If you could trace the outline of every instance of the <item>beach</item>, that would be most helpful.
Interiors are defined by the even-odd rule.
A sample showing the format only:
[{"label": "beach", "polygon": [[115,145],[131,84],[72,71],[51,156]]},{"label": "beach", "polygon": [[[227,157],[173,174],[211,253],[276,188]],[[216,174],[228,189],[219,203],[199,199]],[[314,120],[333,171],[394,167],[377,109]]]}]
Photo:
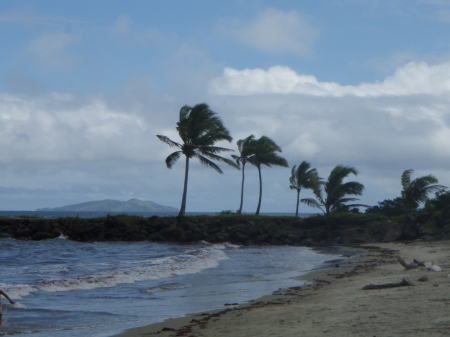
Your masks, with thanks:
[{"label": "beach", "polygon": [[[161,337],[182,336],[208,337],[219,336],[229,337],[246,336],[432,336],[450,335],[450,317],[448,313],[450,302],[450,281],[448,277],[450,269],[450,241],[429,242],[416,241],[405,243],[382,243],[372,247],[368,245],[357,254],[348,258],[346,262],[332,267],[316,270],[301,277],[309,283],[303,286],[279,290],[270,295],[236,306],[224,306],[223,310],[195,314],[129,330],[117,336],[124,337],[153,336]],[[443,268],[441,272],[427,271],[425,267],[406,270],[396,261],[399,256],[409,263],[414,259],[422,261],[432,261]],[[362,288],[369,285],[386,285],[399,283],[404,279],[413,285],[366,290]]]}]

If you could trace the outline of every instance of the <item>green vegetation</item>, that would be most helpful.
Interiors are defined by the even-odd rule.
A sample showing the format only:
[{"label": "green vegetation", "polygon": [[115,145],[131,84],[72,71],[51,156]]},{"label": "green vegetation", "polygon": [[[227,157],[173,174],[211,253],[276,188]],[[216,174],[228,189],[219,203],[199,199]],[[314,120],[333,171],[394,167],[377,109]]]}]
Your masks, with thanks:
[{"label": "green vegetation", "polygon": [[273,165],[285,167],[288,167],[288,164],[286,160],[277,154],[277,152],[282,152],[281,148],[271,139],[263,135],[262,137],[252,142],[252,147],[254,151],[254,155],[247,160],[258,169],[260,191],[259,195],[259,199],[257,209],[255,214],[259,215],[261,205],[262,195],[262,186],[261,165],[264,165],[270,167]]},{"label": "green vegetation", "polygon": [[246,138],[237,141],[238,150],[240,154],[239,156],[233,155],[232,156],[235,160],[238,166],[242,165],[242,175],[241,192],[240,205],[237,213],[240,214],[242,213],[243,203],[244,186],[245,174],[245,165],[248,161],[254,154],[254,146],[255,139],[254,135],[251,135]]},{"label": "green vegetation", "polygon": [[403,203],[402,197],[398,197],[392,200],[388,199],[387,199],[381,202],[378,202],[378,206],[376,206],[370,207],[366,209],[366,213],[373,213],[387,216],[388,217],[392,217],[404,214],[405,213]]},{"label": "green vegetation", "polygon": [[439,191],[447,187],[438,184],[438,179],[431,175],[423,176],[415,179],[411,182],[411,175],[415,170],[410,169],[404,171],[401,178],[401,182],[403,189],[401,192],[401,194],[403,201],[403,205],[407,213],[417,211],[419,204],[426,202],[428,199],[428,194]]},{"label": "green vegetation", "polygon": [[310,163],[303,161],[297,169],[295,164],[291,171],[291,176],[289,179],[291,185],[290,186],[291,189],[296,190],[297,194],[296,207],[296,211],[295,216],[298,217],[298,213],[300,198],[300,193],[302,188],[316,190],[322,179],[320,178],[315,168],[311,169]]},{"label": "green vegetation", "polygon": [[[445,216],[447,211],[450,216],[450,192],[443,191],[446,187],[438,184],[438,179],[431,175],[423,176],[415,179],[411,181],[411,174],[415,171],[410,169],[404,171],[401,177],[401,184],[403,188],[401,192],[401,197],[397,197],[392,200],[388,199],[378,203],[378,205],[371,207],[366,210],[366,213],[374,213],[387,216],[387,217],[403,221],[404,217],[398,217],[405,214],[411,214],[419,211],[419,205],[425,202],[425,210],[429,212],[436,212],[443,211]],[[429,199],[428,196],[431,192],[435,192],[435,199]],[[434,226],[433,224],[430,228]]]},{"label": "green vegetation", "polygon": [[332,214],[332,218],[344,218],[361,219],[380,218],[382,219],[387,217],[383,215],[375,213],[364,213],[344,212],[340,212],[338,213],[334,213]]},{"label": "green vegetation", "polygon": [[220,216],[225,215],[233,215],[238,214],[232,210],[223,210],[225,211],[221,211],[219,214]]},{"label": "green vegetation", "polygon": [[344,183],[343,181],[351,174],[355,175],[359,174],[355,168],[341,165],[337,165],[331,172],[326,182],[320,182],[314,190],[314,193],[317,199],[307,198],[300,201],[310,206],[320,209],[324,214],[330,235],[331,233],[331,228],[329,222],[329,218],[332,213],[340,212],[348,210],[349,207],[366,207],[366,205],[356,204],[347,205],[346,203],[355,201],[360,199],[346,196],[353,195],[361,195],[364,187],[361,183],[352,181]]},{"label": "green vegetation", "polygon": [[201,164],[214,169],[220,173],[224,173],[213,161],[223,162],[234,167],[238,168],[236,164],[231,160],[218,155],[220,153],[234,151],[230,149],[214,146],[214,143],[225,140],[231,143],[232,139],[229,133],[216,113],[211,110],[207,104],[203,103],[192,107],[185,105],[180,110],[176,129],[183,142],[182,144],[175,142],[167,137],[162,135],[156,135],[160,140],[171,147],[180,149],[170,154],[166,159],[166,164],[168,168],[172,167],[182,154],[186,156],[184,186],[182,200],[179,215],[181,217],[185,216],[187,190],[189,167],[189,160],[192,158],[197,158]]},{"label": "green vegetation", "polygon": [[442,216],[450,217],[450,191],[446,191],[442,190],[435,193],[435,198],[427,200],[425,204],[425,211],[442,212]]}]

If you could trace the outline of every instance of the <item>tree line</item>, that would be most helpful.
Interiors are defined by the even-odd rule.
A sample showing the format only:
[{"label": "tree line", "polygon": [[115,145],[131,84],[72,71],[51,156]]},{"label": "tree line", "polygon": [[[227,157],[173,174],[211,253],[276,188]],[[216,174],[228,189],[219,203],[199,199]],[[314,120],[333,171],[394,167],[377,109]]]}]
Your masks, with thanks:
[{"label": "tree line", "polygon": [[[255,215],[259,215],[262,197],[262,181],[261,166],[270,167],[274,166],[289,167],[287,160],[279,155],[283,150],[269,137],[263,136],[258,139],[253,135],[237,141],[239,155],[232,155],[233,160],[221,156],[222,153],[232,152],[232,149],[214,146],[216,142],[223,141],[233,142],[229,130],[224,126],[220,117],[205,103],[200,103],[192,107],[185,105],[180,110],[176,129],[183,143],[178,143],[163,135],[156,135],[160,140],[169,146],[178,150],[169,155],[165,160],[167,168],[171,168],[181,156],[185,155],[185,173],[182,200],[178,217],[185,216],[190,159],[197,158],[200,163],[220,173],[224,173],[215,162],[224,163],[242,171],[242,177],[240,199],[240,204],[237,213],[241,214],[243,207],[245,172],[245,165],[249,163],[257,168],[259,179],[259,199]],[[355,181],[343,182],[350,175],[358,175],[357,169],[339,164],[332,170],[326,180],[320,177],[316,169],[304,160],[298,167],[294,165],[291,170],[291,175],[289,179],[291,189],[295,190],[297,195],[296,210],[297,217],[300,202],[319,209],[323,212],[329,229],[329,216],[336,212],[347,211],[352,207],[366,207],[367,211],[382,213],[386,205],[401,208],[403,212],[411,212],[428,199],[428,195],[433,192],[442,192],[446,187],[438,184],[438,180],[432,175],[421,177],[411,180],[412,170],[405,170],[401,178],[403,190],[398,200],[384,202],[374,207],[361,204],[347,204],[359,200],[353,196],[361,196],[365,186]],[[300,199],[301,189],[311,189],[316,198]]]}]

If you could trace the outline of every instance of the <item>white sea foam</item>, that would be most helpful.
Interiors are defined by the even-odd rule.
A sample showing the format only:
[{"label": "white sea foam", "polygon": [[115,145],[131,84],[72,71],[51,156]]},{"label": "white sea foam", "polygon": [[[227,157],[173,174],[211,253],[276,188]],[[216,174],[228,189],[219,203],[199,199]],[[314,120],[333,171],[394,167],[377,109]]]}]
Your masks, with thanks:
[{"label": "white sea foam", "polygon": [[181,284],[173,283],[171,284],[164,284],[159,286],[146,289],[142,292],[149,293],[153,293],[161,291],[174,290],[182,289],[187,288],[190,286],[186,284]]},{"label": "white sea foam", "polygon": [[18,284],[4,283],[0,283],[0,288],[4,290],[10,297],[12,299],[20,299],[31,294],[31,293],[39,291],[39,289],[34,286],[26,284]]},{"label": "white sea foam", "polygon": [[17,309],[25,309],[27,308],[26,305],[23,304],[18,302],[14,302],[16,303],[13,305],[9,304],[12,306]]},{"label": "white sea foam", "polygon": [[226,246],[224,247],[229,248],[239,248],[242,246],[234,244],[232,244],[227,242],[223,244]]},{"label": "white sea foam", "polygon": [[39,289],[49,292],[70,291],[75,290],[92,289],[100,287],[110,287],[125,283],[131,283],[153,279],[163,279],[174,276],[186,274],[197,273],[203,270],[217,267],[220,261],[228,258],[225,252],[221,248],[219,244],[210,246],[186,252],[179,255],[148,260],[140,266],[115,269],[111,269],[90,275],[73,278],[62,279],[60,278],[50,278],[39,281],[36,285]]}]

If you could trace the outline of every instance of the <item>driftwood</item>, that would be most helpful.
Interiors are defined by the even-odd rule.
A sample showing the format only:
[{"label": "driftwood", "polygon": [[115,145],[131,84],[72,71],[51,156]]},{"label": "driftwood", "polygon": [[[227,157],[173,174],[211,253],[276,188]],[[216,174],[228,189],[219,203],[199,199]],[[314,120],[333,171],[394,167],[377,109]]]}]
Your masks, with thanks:
[{"label": "driftwood", "polygon": [[434,261],[426,262],[422,262],[415,259],[414,258],[413,262],[407,263],[400,257],[398,257],[398,262],[406,269],[414,269],[420,267],[425,267],[429,271],[433,271],[437,272],[442,271],[442,268],[434,263]]},{"label": "driftwood", "polygon": [[412,260],[414,261],[414,263],[418,264],[420,266],[425,266],[425,263],[417,260],[416,259]]},{"label": "driftwood", "polygon": [[419,264],[415,262],[406,263],[401,257],[398,257],[398,262],[406,269],[413,269],[419,267]]},{"label": "driftwood", "polygon": [[395,283],[391,283],[376,285],[372,285],[374,284],[367,285],[362,288],[364,290],[369,290],[382,289],[398,287],[407,286],[413,286],[413,284],[404,279],[400,282]]}]

